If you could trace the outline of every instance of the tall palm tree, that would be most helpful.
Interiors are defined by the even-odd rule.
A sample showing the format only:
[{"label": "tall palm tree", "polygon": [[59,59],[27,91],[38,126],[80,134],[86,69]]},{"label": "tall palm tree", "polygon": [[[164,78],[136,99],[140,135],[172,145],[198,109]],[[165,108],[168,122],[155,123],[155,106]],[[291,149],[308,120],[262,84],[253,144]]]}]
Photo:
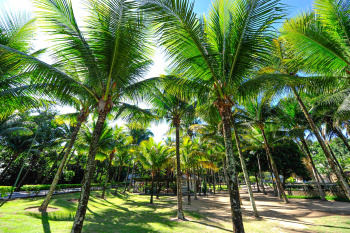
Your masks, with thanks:
[{"label": "tall palm tree", "polygon": [[147,141],[145,141],[141,142],[141,152],[138,157],[139,160],[145,169],[147,169],[151,171],[152,180],[151,185],[151,195],[150,204],[153,204],[153,194],[154,178],[157,172],[164,168],[171,159],[173,156],[172,148],[162,144],[163,142],[156,143],[153,138],[151,138]]},{"label": "tall palm tree", "polygon": [[178,217],[180,219],[185,219],[183,211],[182,199],[182,195],[181,178],[182,174],[180,158],[180,133],[181,121],[188,115],[192,116],[195,108],[193,104],[181,99],[176,95],[170,93],[164,90],[160,90],[157,86],[152,89],[153,93],[152,106],[156,114],[159,119],[164,119],[170,121],[172,126],[175,127],[176,132],[175,133],[176,145],[175,143],[176,153],[176,168],[177,172],[176,177],[177,181],[177,195]]},{"label": "tall palm tree", "polygon": [[88,116],[90,111],[91,111],[91,99],[90,102],[87,100],[84,101],[83,98],[77,99],[73,97],[72,102],[76,105],[74,106],[79,106],[80,110],[78,114],[76,116],[76,121],[74,125],[74,130],[71,135],[70,141],[65,151],[58,169],[57,170],[56,174],[51,184],[50,189],[44,200],[42,204],[39,208],[40,211],[46,211],[47,208],[52,196],[53,192],[54,192],[59,181],[64,167],[66,163],[66,161],[72,149],[77,138],[79,132],[82,125],[82,123],[86,122]]},{"label": "tall palm tree", "polygon": [[[322,138],[316,125],[302,97],[303,92],[319,93],[326,92],[331,88],[338,83],[336,78],[330,77],[314,77],[316,76],[301,77],[296,74],[300,71],[309,71],[307,67],[304,67],[304,63],[294,54],[289,49],[289,45],[282,39],[275,39],[273,42],[273,46],[271,50],[271,59],[268,65],[260,70],[260,75],[259,76],[244,83],[245,91],[252,92],[258,90],[254,87],[258,84],[263,89],[268,89],[278,93],[289,91],[292,92],[300,107],[309,125],[311,130],[317,139],[325,155],[330,166],[336,175],[341,187],[346,191],[346,195],[350,198],[350,189],[349,185],[339,169],[326,144]],[[290,22],[287,22],[287,27],[293,23],[294,27],[302,23],[299,22],[301,15],[299,17]]]},{"label": "tall palm tree", "polygon": [[[307,123],[300,108],[295,100],[291,98],[285,98],[280,100],[278,104],[275,109],[276,113],[276,117],[281,125],[287,129],[289,129],[289,136],[295,138],[299,146],[305,154],[309,161],[311,166],[314,178],[317,184],[320,195],[322,200],[326,200],[324,193],[321,186],[317,170],[313,161],[310,151],[306,142],[304,134],[307,129]],[[298,139],[301,141],[302,146],[300,146]]]},{"label": "tall palm tree", "polygon": [[259,97],[261,100],[255,99],[251,99],[253,100],[248,101],[243,104],[244,108],[238,108],[237,110],[245,119],[245,123],[252,126],[252,127],[256,127],[260,130],[263,137],[264,142],[266,146],[266,149],[272,169],[275,176],[277,187],[280,194],[283,198],[285,203],[289,203],[286,195],[281,181],[279,175],[276,164],[272,155],[271,148],[269,144],[266,136],[265,129],[266,125],[271,124],[272,113],[271,102],[271,98],[270,94],[265,93]]},{"label": "tall palm tree", "polygon": [[50,87],[56,87],[51,89],[53,93],[65,94],[76,93],[80,90],[84,90],[94,101],[95,110],[99,113],[92,141],[86,166],[82,191],[72,232],[81,232],[89,197],[95,157],[99,140],[107,114],[115,110],[118,117],[122,111],[131,111],[138,108],[124,102],[127,99],[136,99],[140,97],[145,86],[139,79],[151,63],[149,56],[151,51],[148,42],[142,14],[137,10],[138,4],[133,1],[120,0],[114,1],[87,0],[85,5],[89,15],[84,23],[86,27],[82,29],[78,25],[71,2],[67,0],[38,0],[34,1],[37,10],[36,14],[38,23],[42,31],[47,34],[54,45],[51,49],[55,64],[50,65],[30,55],[4,45],[0,45],[1,54],[5,54],[3,62],[8,66],[35,76],[36,82],[45,83]]},{"label": "tall palm tree", "polygon": [[[149,140],[149,138],[154,136],[152,132],[148,129],[147,128],[149,127],[149,123],[143,124],[144,123],[137,121],[138,122],[134,121],[135,122],[131,122],[128,124],[126,124],[126,128],[128,132],[128,135],[132,137],[133,138],[133,142],[132,143],[135,150],[139,150],[139,146],[142,141]],[[128,192],[130,192],[131,187],[134,173],[135,167],[135,161],[133,161],[132,167],[132,171],[130,179],[129,187],[128,188]]]},{"label": "tall palm tree", "polygon": [[214,2],[208,14],[200,20],[193,11],[193,4],[188,0],[144,0],[156,14],[153,16],[160,45],[164,47],[169,58],[173,60],[172,67],[176,74],[180,74],[187,79],[183,81],[183,86],[187,86],[191,91],[195,90],[218,108],[223,120],[228,169],[230,199],[234,232],[244,232],[236,175],[233,153],[230,117],[232,107],[237,100],[236,89],[249,75],[254,70],[254,65],[266,59],[268,43],[272,35],[269,30],[281,14],[281,10],[278,6],[279,0],[244,0],[240,1],[218,0]]}]

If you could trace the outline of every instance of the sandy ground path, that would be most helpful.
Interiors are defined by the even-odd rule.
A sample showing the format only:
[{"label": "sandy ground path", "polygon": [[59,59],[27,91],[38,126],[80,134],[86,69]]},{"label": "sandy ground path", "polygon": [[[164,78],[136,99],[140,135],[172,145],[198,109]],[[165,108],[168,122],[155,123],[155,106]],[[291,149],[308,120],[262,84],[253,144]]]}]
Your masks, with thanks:
[{"label": "sandy ground path", "polygon": [[[315,232],[307,230],[308,226],[315,226],[332,227],[325,225],[320,225],[314,222],[322,217],[345,215],[349,216],[349,222],[350,220],[350,203],[333,201],[324,201],[312,199],[290,199],[290,204],[284,204],[283,200],[273,196],[273,192],[270,190],[267,195],[263,195],[262,193],[254,192],[257,207],[260,215],[263,220],[281,225],[284,230],[276,229],[271,229],[271,232]],[[184,210],[191,211],[195,211],[205,215],[209,221],[223,223],[231,222],[231,217],[229,201],[229,196],[227,192],[222,192],[214,195],[204,196],[200,196],[198,201],[194,201],[191,195],[192,205],[187,205],[187,196],[184,196],[183,202]],[[254,220],[248,194],[244,188],[240,192],[243,203],[242,208],[243,216],[247,219]],[[338,232],[350,232],[350,228],[346,228]]]}]

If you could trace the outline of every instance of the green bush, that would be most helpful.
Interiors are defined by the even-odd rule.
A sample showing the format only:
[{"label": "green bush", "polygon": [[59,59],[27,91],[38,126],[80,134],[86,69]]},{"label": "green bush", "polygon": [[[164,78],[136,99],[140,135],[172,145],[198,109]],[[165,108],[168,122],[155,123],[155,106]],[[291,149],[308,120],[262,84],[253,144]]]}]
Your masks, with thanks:
[{"label": "green bush", "polygon": [[255,183],[256,181],[256,177],[254,176],[250,176],[249,179],[251,183]]},{"label": "green bush", "polygon": [[11,193],[13,188],[11,187],[13,186],[0,186],[0,196],[2,197],[4,197],[8,194],[6,193]]},{"label": "green bush", "polygon": [[295,183],[296,181],[296,179],[292,177],[288,177],[290,178],[286,179],[286,183]]}]

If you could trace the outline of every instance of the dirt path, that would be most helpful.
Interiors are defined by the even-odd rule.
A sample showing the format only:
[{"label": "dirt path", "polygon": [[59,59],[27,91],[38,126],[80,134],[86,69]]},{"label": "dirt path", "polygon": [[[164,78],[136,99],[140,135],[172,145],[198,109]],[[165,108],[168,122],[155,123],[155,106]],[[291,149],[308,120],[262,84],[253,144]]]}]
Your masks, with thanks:
[{"label": "dirt path", "polygon": [[[291,204],[284,204],[282,200],[273,196],[273,192],[271,191],[266,195],[256,192],[254,194],[259,213],[263,220],[270,222],[274,222],[282,225],[284,229],[293,229],[282,232],[309,232],[311,231],[303,230],[310,226],[317,226],[314,221],[321,217],[345,215],[350,215],[350,203],[330,201],[324,201],[312,199],[290,199]],[[187,205],[187,197],[184,198],[183,205],[185,210],[190,211],[195,211],[205,215],[208,220],[215,222],[231,222],[231,217],[229,199],[228,193],[221,193],[213,195],[199,197],[199,201],[193,201],[192,205]],[[247,192],[244,189],[240,191],[243,204],[242,208],[244,217],[252,220],[252,210]],[[349,228],[346,232],[350,232]]]}]

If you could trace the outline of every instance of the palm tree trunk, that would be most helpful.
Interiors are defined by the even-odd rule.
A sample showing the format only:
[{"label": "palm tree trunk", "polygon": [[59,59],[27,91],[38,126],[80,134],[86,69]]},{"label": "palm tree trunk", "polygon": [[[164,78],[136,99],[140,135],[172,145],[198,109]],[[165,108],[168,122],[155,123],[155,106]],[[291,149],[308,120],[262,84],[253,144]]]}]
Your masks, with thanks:
[{"label": "palm tree trunk", "polygon": [[134,173],[135,163],[134,161],[133,164],[132,172],[129,185],[128,190],[129,193],[130,191],[132,182]]},{"label": "palm tree trunk", "polygon": [[224,158],[223,162],[223,166],[225,179],[226,186],[228,187],[228,179],[226,169],[226,161]]},{"label": "palm tree trunk", "polygon": [[154,174],[153,173],[155,172],[152,172],[152,178],[151,187],[151,191],[150,189],[151,195],[150,204],[153,204],[153,199],[154,191],[153,193],[154,181]]},{"label": "palm tree trunk", "polygon": [[277,167],[270,151],[269,144],[268,144],[266,136],[263,128],[261,127],[262,136],[263,136],[266,147],[266,149],[268,156],[269,157],[272,169],[275,176],[277,188],[279,192],[279,195],[283,198],[285,203],[289,203],[289,202],[285,193],[283,186],[281,182],[277,168]]},{"label": "palm tree trunk", "polygon": [[121,175],[122,166],[118,166],[120,167],[117,169],[119,169],[118,174],[116,186],[115,195],[119,194],[118,193],[118,189]]},{"label": "palm tree trunk", "polygon": [[259,182],[258,178],[257,173],[255,173],[255,177],[256,181],[257,189],[258,192],[261,192],[259,186]]},{"label": "palm tree trunk", "polygon": [[181,179],[182,171],[181,173],[180,156],[180,149],[179,151],[180,143],[180,137],[179,133],[180,123],[180,119],[176,118],[173,119],[173,124],[175,125],[176,129],[176,158],[177,174],[177,178],[176,176],[177,182],[177,197],[178,215],[178,219],[185,220],[185,218],[183,210],[182,197]]},{"label": "palm tree trunk", "polygon": [[271,168],[271,165],[267,151],[266,150],[267,162],[268,166],[270,175],[271,177],[272,183],[274,194],[275,197],[279,196],[277,190],[274,180],[274,176],[273,172]]},{"label": "palm tree trunk", "polygon": [[60,179],[62,171],[65,165],[65,163],[70,152],[74,144],[77,137],[79,131],[81,127],[82,122],[85,121],[85,117],[81,117],[83,118],[79,118],[76,126],[72,134],[72,136],[69,145],[66,150],[60,164],[55,176],[53,180],[49,191],[45,199],[42,204],[39,208],[40,211],[46,211],[47,208],[54,191]]},{"label": "palm tree trunk", "polygon": [[211,171],[213,179],[213,184],[214,194],[216,194],[216,184],[215,177],[215,173],[212,168]]},{"label": "palm tree trunk", "polygon": [[332,149],[329,144],[329,142],[325,140],[325,144],[326,144],[333,158],[333,159],[338,167],[340,171],[340,172],[344,178],[345,177],[346,177],[344,173],[343,169],[335,155]]},{"label": "palm tree trunk", "polygon": [[11,165],[15,160],[15,159],[18,157],[14,155],[11,159],[7,166],[5,168],[0,175],[0,182],[3,178],[3,175],[4,177],[7,171]]},{"label": "palm tree trunk", "polygon": [[261,166],[260,161],[259,154],[257,154],[258,165],[259,169],[259,174],[260,178],[261,186],[263,190],[263,194],[266,195],[267,195],[264,185],[262,175]]},{"label": "palm tree trunk", "polygon": [[195,169],[193,166],[192,171],[193,171],[192,175],[193,173],[194,185],[194,200],[198,200],[197,193],[197,182],[195,176]]},{"label": "palm tree trunk", "polygon": [[307,120],[310,126],[320,145],[327,159],[329,164],[336,175],[338,180],[339,181],[341,186],[345,192],[348,198],[350,199],[350,189],[349,185],[345,179],[342,175],[339,169],[336,165],[325,143],[321,137],[316,126],[315,125],[310,115],[307,110],[296,89],[293,87],[292,89],[295,96]]},{"label": "palm tree trunk", "polygon": [[110,108],[112,104],[101,99],[99,103],[98,109],[99,113],[98,117],[93,134],[92,133],[92,138],[90,146],[84,174],[84,180],[82,185],[81,192],[74,222],[71,232],[74,233],[80,233],[82,230],[84,220],[89,199],[90,194],[91,182],[93,176],[94,168],[95,158],[97,151],[97,149],[103,128],[104,123],[106,119],[107,114],[110,112]]},{"label": "palm tree trunk", "polygon": [[159,180],[160,178],[160,172],[158,169],[157,183],[156,189],[157,193],[156,199],[159,199],[160,189],[161,191],[160,184]]},{"label": "palm tree trunk", "polygon": [[125,194],[127,186],[128,177],[129,177],[130,166],[128,165],[127,175],[124,189],[123,194]]},{"label": "palm tree trunk", "polygon": [[72,157],[73,157],[75,150],[76,149],[74,149],[68,159],[67,163],[66,163],[64,168],[63,171],[67,170],[67,168],[69,164],[69,162],[70,162]]},{"label": "palm tree trunk", "polygon": [[254,216],[255,218],[259,218],[259,214],[257,209],[256,206],[254,197],[251,185],[247,168],[243,157],[243,153],[242,153],[240,140],[238,136],[237,129],[235,122],[235,120],[231,114],[231,123],[233,127],[236,144],[238,151],[239,156],[242,168],[244,175],[245,180],[248,191],[251,204],[253,211]]},{"label": "palm tree trunk", "polygon": [[106,192],[109,176],[110,170],[112,162],[112,160],[110,160],[108,166],[107,170],[106,171],[105,183],[103,187],[103,190],[101,198],[104,199],[105,199],[105,190]]},{"label": "palm tree trunk", "polygon": [[[51,176],[50,175],[55,168],[58,161],[61,157],[62,153],[63,155],[62,160],[64,156],[63,152],[64,153],[69,145],[67,142],[63,149],[57,156],[54,163],[53,164],[50,169],[45,176],[44,180],[41,183],[42,185],[46,183],[47,179]],[[38,179],[41,180],[41,179],[42,178]]]},{"label": "palm tree trunk", "polygon": [[187,189],[188,199],[188,205],[191,205],[191,198],[190,194],[191,196],[190,191],[190,173],[191,172],[187,171],[187,187],[188,191]]},{"label": "palm tree trunk", "polygon": [[202,188],[200,175],[199,166],[197,166],[197,174],[199,183],[199,187],[200,187],[198,191],[199,191],[199,194],[197,195],[201,196]]},{"label": "palm tree trunk", "polygon": [[240,199],[238,185],[236,166],[234,160],[233,148],[232,141],[232,136],[230,119],[231,115],[231,110],[232,104],[226,103],[227,101],[219,99],[216,104],[222,118],[224,133],[225,149],[227,166],[227,170],[229,182],[228,186],[230,197],[231,210],[233,227],[233,232],[244,232],[244,229],[242,215],[242,211],[240,203]]},{"label": "palm tree trunk", "polygon": [[[320,194],[321,200],[326,201],[328,201],[327,200],[324,193],[321,185],[317,174],[317,170],[314,164],[310,151],[306,142],[304,138],[302,136],[300,139],[304,148],[304,150],[303,151],[308,158],[311,165],[314,177],[317,184],[318,189]],[[298,144],[301,149],[303,149],[299,144],[298,140],[297,142]]]},{"label": "palm tree trunk", "polygon": [[333,127],[333,128],[336,133],[340,138],[348,149],[350,152],[350,144],[349,144],[347,139],[343,134],[339,128],[335,127]]}]

